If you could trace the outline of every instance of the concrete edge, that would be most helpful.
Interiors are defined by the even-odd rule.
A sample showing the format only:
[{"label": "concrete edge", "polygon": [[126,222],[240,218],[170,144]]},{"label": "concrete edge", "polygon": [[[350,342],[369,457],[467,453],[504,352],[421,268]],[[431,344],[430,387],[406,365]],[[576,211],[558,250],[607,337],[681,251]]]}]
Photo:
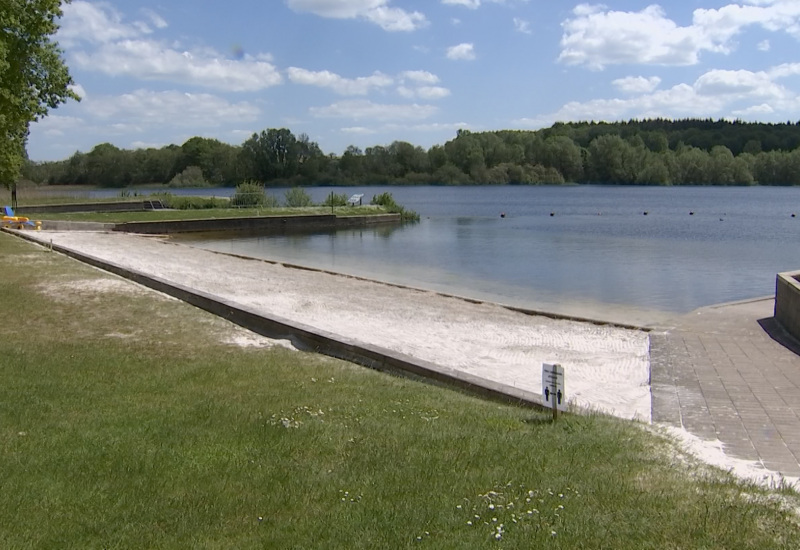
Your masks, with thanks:
[{"label": "concrete edge", "polygon": [[800,340],[800,282],[798,279],[800,276],[800,270],[778,273],[776,277],[776,284],[774,314],[776,320],[783,330],[795,340]]},{"label": "concrete edge", "polygon": [[401,289],[434,294],[434,295],[463,301],[479,305],[492,305],[529,316],[540,316],[555,320],[572,321],[602,326],[608,326],[648,333],[658,329],[652,326],[644,326],[597,319],[524,308],[520,307],[447,293],[414,287],[397,283],[392,283],[375,279],[296,264],[260,258],[256,258],[233,253],[203,249],[208,252],[245,260],[263,262],[288,268],[337,276]]},{"label": "concrete edge", "polygon": [[[142,273],[54,243],[49,249],[173,297],[228,320],[242,327],[267,337],[278,339],[287,339],[300,349],[319,353],[385,372],[400,374],[457,388],[474,395],[521,406],[544,409],[545,405],[540,395],[425,361],[381,347],[366,344],[276,316],[262,314],[244,306],[153,276]],[[21,232],[7,231],[12,234],[41,246],[49,246],[35,237]]]}]

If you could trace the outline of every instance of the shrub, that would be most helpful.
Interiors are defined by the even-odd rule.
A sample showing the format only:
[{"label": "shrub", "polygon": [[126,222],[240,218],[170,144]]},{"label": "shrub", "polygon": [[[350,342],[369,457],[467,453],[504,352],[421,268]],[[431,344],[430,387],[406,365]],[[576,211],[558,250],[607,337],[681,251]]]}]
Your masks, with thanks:
[{"label": "shrub", "polygon": [[330,193],[322,204],[322,206],[332,207],[337,206],[346,206],[348,197],[347,194],[340,194]]},{"label": "shrub", "polygon": [[269,201],[262,185],[255,182],[244,182],[237,186],[233,195],[230,200],[230,205],[234,207],[253,207],[268,206]]},{"label": "shrub", "polygon": [[169,187],[205,187],[209,186],[205,179],[201,168],[197,166],[189,166],[180,173],[175,175],[169,183]]},{"label": "shrub", "polygon": [[311,197],[305,190],[299,187],[294,187],[285,192],[285,203],[287,207],[305,207],[312,206],[313,204]]},{"label": "shrub", "polygon": [[373,196],[371,204],[381,206],[390,213],[400,213],[402,221],[419,221],[420,217],[418,213],[406,209],[396,203],[391,193],[387,192],[381,193],[383,194]]},{"label": "shrub", "polygon": [[160,200],[166,208],[181,210],[212,209],[215,208],[226,208],[229,204],[228,199],[215,197],[187,196],[177,196],[170,193],[153,193],[150,197]]}]

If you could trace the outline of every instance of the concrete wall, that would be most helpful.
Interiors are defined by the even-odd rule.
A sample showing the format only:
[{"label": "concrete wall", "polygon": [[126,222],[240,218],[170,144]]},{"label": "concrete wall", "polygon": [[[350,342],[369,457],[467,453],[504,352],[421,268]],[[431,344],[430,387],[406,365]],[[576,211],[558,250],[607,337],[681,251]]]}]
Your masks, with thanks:
[{"label": "concrete wall", "polygon": [[158,201],[117,201],[112,202],[75,203],[69,204],[41,205],[36,205],[20,206],[15,211],[23,216],[31,213],[63,213],[86,212],[122,212],[151,210],[149,203]]},{"label": "concrete wall", "polygon": [[776,280],[775,317],[784,329],[796,339],[800,341],[800,283],[798,280],[800,277],[800,271],[792,271],[778,274]]},{"label": "concrete wall", "polygon": [[42,220],[42,230],[59,231],[112,231],[114,227],[114,224],[98,222],[85,222],[75,221],[53,220]]},{"label": "concrete wall", "polygon": [[330,214],[326,215],[292,216],[271,216],[209,219],[118,223],[113,230],[139,234],[169,234],[195,232],[234,231],[256,231],[268,234],[281,234],[295,232],[324,231],[355,227],[364,227],[379,224],[400,223],[400,214],[388,214],[364,216],[339,216]]}]

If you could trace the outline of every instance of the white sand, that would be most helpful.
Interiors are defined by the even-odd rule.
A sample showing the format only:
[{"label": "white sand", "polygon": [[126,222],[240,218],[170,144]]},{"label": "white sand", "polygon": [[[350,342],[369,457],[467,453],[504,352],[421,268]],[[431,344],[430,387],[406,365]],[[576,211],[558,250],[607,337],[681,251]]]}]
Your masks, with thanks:
[{"label": "white sand", "polygon": [[117,233],[66,232],[37,232],[35,236],[45,243],[52,242],[132,269],[217,296],[248,307],[375,346],[379,346],[446,367],[536,393],[541,393],[541,365],[546,361],[564,365],[567,399],[579,406],[604,411],[619,417],[650,422],[649,339],[645,332],[517,313],[493,304],[477,304],[424,291],[414,290],[342,276],[287,267],[263,261],[243,259],[180,245],[167,240]]},{"label": "white sand", "polygon": [[790,487],[800,490],[800,478],[792,476],[784,476],[777,472],[767,469],[761,462],[736,458],[724,453],[724,444],[719,440],[707,440],[701,439],[685,430],[672,427],[664,427],[665,432],[679,443],[683,449],[704,463],[713,465],[728,471],[737,478],[743,479],[768,488],[779,488],[783,486]]}]

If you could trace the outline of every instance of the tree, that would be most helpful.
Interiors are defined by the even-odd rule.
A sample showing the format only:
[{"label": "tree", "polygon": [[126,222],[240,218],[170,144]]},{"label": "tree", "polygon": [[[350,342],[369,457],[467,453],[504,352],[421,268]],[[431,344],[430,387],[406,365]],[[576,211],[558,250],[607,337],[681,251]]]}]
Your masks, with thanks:
[{"label": "tree", "polygon": [[0,96],[0,181],[13,190],[26,156],[25,149],[30,123],[45,117],[49,110],[71,98],[80,99],[70,88],[73,82],[57,44],[52,39],[58,28],[56,20],[61,14],[61,0],[3,0],[0,4]]}]

